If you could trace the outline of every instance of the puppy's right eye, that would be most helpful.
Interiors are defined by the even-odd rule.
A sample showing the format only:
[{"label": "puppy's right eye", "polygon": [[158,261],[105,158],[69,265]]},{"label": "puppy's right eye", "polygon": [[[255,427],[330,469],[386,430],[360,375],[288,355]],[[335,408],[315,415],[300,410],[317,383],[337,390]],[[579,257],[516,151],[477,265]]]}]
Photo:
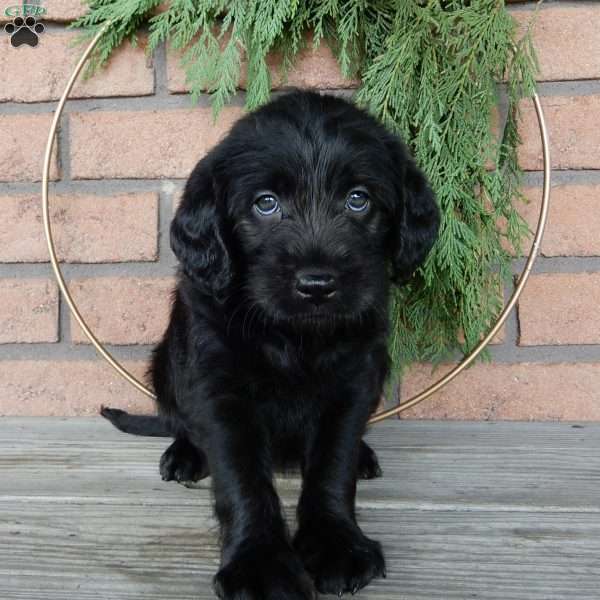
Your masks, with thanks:
[{"label": "puppy's right eye", "polygon": [[262,216],[268,216],[274,214],[280,210],[280,206],[278,201],[274,195],[268,194],[263,194],[256,199],[254,203],[255,208],[258,213]]}]

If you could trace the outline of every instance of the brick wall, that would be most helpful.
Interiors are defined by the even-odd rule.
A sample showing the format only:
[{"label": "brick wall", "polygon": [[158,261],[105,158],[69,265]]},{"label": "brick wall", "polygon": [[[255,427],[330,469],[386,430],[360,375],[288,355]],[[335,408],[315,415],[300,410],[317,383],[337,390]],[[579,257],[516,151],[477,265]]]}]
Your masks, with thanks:
[{"label": "brick wall", "polygon": [[[78,84],[65,111],[52,164],[51,209],[58,250],[71,291],[94,331],[114,355],[139,375],[143,372],[150,349],[165,326],[175,263],[168,247],[168,225],[186,177],[197,158],[216,141],[241,112],[240,96],[213,127],[206,97],[192,108],[176,56],[162,48],[150,62],[142,48],[121,48],[102,75]],[[554,172],[553,196],[547,235],[530,283],[502,335],[491,349],[492,363],[476,365],[432,399],[414,408],[409,418],[600,419],[600,320],[596,308],[600,290],[600,127],[600,4],[593,2],[547,2],[541,12],[536,38],[542,69],[539,90],[550,127]],[[12,48],[5,34],[0,39],[0,215],[0,414],[41,415],[94,414],[101,403],[149,412],[152,404],[99,360],[60,299],[47,259],[41,222],[40,195],[41,160],[52,112],[79,51],[68,46],[73,34],[65,29],[65,22],[83,12],[78,1],[50,2],[45,31],[37,48]],[[305,51],[288,83],[325,89],[349,89],[356,83],[342,79],[329,50]],[[541,178],[540,147],[532,108],[526,105],[521,156],[530,203],[522,212],[534,227],[539,205]],[[404,397],[434,379],[427,365],[412,369],[402,387]],[[531,2],[514,8],[520,21],[528,17]],[[515,260],[515,274],[522,268],[524,259]],[[272,57],[274,74],[279,60]]]}]

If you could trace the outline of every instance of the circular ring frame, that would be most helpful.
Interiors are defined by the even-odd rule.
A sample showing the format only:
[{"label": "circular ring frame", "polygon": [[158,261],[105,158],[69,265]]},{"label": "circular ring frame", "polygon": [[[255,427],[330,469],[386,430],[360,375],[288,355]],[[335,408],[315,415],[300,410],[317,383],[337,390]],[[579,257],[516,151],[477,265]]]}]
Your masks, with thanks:
[{"label": "circular ring frame", "polygon": [[[543,162],[543,185],[542,202],[532,247],[512,295],[500,314],[495,324],[488,333],[468,355],[443,377],[419,393],[389,409],[377,413],[371,417],[369,423],[373,424],[398,414],[424,400],[442,388],[469,366],[499,331],[518,299],[528,279],[539,252],[549,210],[551,171],[548,132],[546,127],[544,115],[538,95],[534,94],[532,98],[536,112],[542,144]],[[43,166],[42,195],[43,223],[52,267],[60,289],[73,315],[89,340],[101,356],[124,378],[146,396],[155,399],[155,395],[151,391],[120,364],[104,347],[91,330],[80,313],[67,287],[61,271],[56,253],[49,216],[48,191],[50,161],[57,128],[67,98],[81,70],[100,39],[110,25],[108,20],[94,37],[81,57],[69,79],[55,111],[46,146]]]}]

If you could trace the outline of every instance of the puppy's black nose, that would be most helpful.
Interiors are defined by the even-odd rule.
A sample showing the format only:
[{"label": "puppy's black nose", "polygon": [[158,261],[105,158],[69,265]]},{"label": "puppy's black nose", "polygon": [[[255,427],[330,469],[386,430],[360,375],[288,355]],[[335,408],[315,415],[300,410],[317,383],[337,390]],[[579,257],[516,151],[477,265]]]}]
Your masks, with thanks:
[{"label": "puppy's black nose", "polygon": [[334,276],[331,272],[322,270],[311,269],[309,270],[300,270],[296,275],[296,291],[299,296],[313,303],[318,304],[323,302],[334,296],[336,289],[336,281]]}]

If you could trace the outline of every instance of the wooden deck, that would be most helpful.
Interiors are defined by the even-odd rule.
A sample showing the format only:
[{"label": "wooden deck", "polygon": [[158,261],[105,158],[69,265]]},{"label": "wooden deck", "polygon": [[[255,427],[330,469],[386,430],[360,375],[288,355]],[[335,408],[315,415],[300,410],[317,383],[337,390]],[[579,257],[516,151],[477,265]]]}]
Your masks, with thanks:
[{"label": "wooden deck", "polygon": [[[487,599],[492,600],[598,600],[600,596],[600,425],[419,422],[392,422],[374,426],[369,438],[379,454],[385,477],[359,485],[359,520],[367,533],[383,542],[388,564],[388,578],[373,583],[356,598],[411,600]],[[213,598],[210,581],[217,567],[216,529],[207,481],[196,490],[161,481],[157,471],[158,458],[169,441],[126,436],[99,419],[26,419],[4,418],[0,420],[0,600],[134,600],[197,600]],[[278,483],[288,515],[292,518],[299,482],[288,478]]]}]

